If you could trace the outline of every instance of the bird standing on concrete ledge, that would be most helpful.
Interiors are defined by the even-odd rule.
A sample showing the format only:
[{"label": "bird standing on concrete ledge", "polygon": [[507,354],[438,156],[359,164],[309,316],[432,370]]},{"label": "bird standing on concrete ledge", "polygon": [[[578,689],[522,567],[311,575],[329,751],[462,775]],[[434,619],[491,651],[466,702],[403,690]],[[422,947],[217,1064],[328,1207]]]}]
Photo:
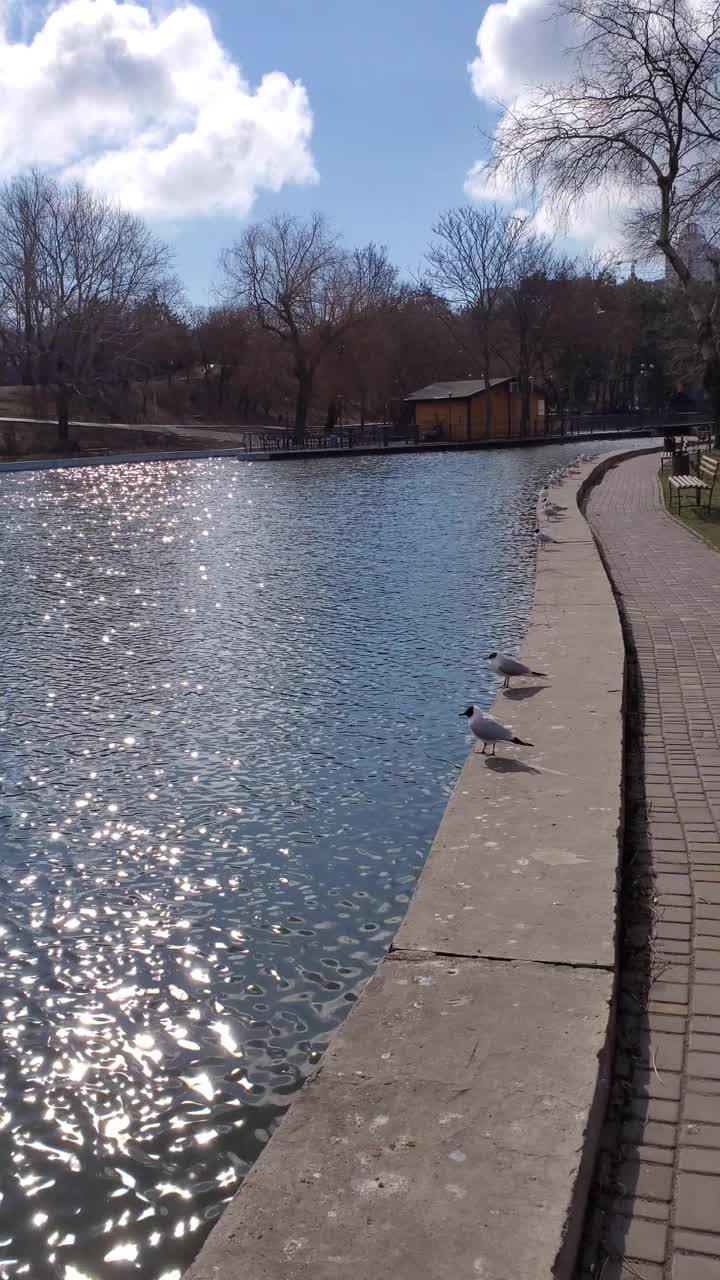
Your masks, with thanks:
[{"label": "bird standing on concrete ledge", "polygon": [[485,660],[490,661],[492,669],[495,673],[504,677],[503,688],[510,687],[511,676],[531,676],[546,679],[547,677],[545,673],[532,670],[527,666],[519,661],[507,655],[492,651]]},{"label": "bird standing on concrete ledge", "polygon": [[503,742],[530,747],[534,745],[515,736],[511,730],[492,716],[471,704],[461,715],[467,718],[470,730],[477,739],[483,743],[483,748],[481,754],[485,754],[488,744],[492,744],[492,755],[495,756],[495,747],[498,742]]},{"label": "bird standing on concrete ledge", "polygon": [[545,550],[548,545],[559,545],[556,539],[536,528],[534,532],[537,545],[540,550]]}]

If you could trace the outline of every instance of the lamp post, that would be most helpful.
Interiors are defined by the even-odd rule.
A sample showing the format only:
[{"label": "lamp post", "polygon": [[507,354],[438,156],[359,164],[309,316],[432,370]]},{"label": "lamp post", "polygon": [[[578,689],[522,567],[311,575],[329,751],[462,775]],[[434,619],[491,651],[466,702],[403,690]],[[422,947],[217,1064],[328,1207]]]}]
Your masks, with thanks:
[{"label": "lamp post", "polygon": [[452,441],[452,408],[453,394],[450,390],[449,395],[449,413],[448,436],[449,440]]}]

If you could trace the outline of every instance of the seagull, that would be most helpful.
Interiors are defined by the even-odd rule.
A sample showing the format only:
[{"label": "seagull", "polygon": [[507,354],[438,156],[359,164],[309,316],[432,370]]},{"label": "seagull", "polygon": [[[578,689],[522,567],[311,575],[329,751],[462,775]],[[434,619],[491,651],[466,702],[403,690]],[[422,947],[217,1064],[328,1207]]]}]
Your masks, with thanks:
[{"label": "seagull", "polygon": [[484,744],[481,754],[485,754],[487,745],[492,744],[492,753],[494,757],[496,742],[507,742],[517,745],[532,747],[532,743],[527,742],[514,735],[512,731],[492,716],[471,704],[461,715],[467,718],[469,727],[474,736]]},{"label": "seagull", "polygon": [[567,508],[550,502],[545,502],[543,505],[543,511],[550,519],[559,519],[567,512]]},{"label": "seagull", "polygon": [[506,688],[510,687],[511,676],[531,676],[541,678],[547,678],[546,674],[532,670],[521,662],[507,655],[496,652],[488,654],[486,660],[490,661],[492,669],[497,674],[505,677],[503,687]]},{"label": "seagull", "polygon": [[540,550],[544,550],[549,544],[559,545],[557,540],[544,533],[537,527],[534,532],[537,545]]}]

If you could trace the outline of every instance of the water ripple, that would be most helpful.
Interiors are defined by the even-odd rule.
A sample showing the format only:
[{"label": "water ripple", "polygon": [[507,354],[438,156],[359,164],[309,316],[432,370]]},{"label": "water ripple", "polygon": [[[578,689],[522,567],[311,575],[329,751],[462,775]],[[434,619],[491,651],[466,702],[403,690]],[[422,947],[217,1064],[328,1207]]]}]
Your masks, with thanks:
[{"label": "water ripple", "polygon": [[456,713],[472,698],[491,697],[494,684],[479,659],[490,648],[514,647],[524,629],[532,583],[534,494],[551,467],[577,450],[557,449],[268,465],[223,460],[155,463],[1,476],[0,562],[5,676],[0,721],[0,1154],[3,1170],[0,1233],[0,1276],[60,1280],[177,1280],[386,948],[403,913],[466,746]]}]

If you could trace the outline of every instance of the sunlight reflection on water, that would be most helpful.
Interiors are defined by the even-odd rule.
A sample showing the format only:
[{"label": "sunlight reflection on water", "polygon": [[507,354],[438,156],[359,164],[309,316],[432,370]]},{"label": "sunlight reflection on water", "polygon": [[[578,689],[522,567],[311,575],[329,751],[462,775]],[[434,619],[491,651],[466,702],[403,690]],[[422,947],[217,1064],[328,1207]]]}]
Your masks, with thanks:
[{"label": "sunlight reflection on water", "polygon": [[165,463],[0,476],[0,562],[5,677],[0,721],[0,1157],[4,1171],[0,1231],[0,1275],[89,1280],[128,1275],[177,1280],[374,967],[398,926],[466,747],[456,713],[471,699],[492,698],[494,683],[479,659],[490,648],[513,648],[523,633],[532,584],[534,495],[550,468],[578,451],[565,448],[271,465],[224,460]]}]

